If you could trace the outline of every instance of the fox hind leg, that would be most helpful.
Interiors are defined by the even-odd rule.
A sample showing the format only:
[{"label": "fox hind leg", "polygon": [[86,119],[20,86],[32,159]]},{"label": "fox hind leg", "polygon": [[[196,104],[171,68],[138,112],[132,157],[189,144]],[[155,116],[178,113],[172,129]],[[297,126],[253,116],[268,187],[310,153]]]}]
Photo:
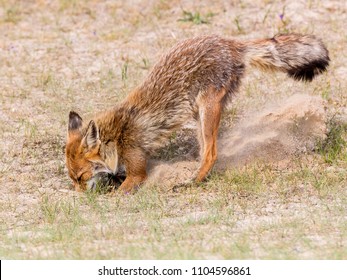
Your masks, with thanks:
[{"label": "fox hind leg", "polygon": [[197,128],[197,134],[200,146],[200,166],[199,168],[191,180],[175,185],[171,190],[176,191],[180,188],[187,188],[203,181],[211,170],[217,158],[217,141],[218,131],[223,105],[223,98],[226,93],[226,89],[217,90],[211,87],[208,91],[203,92],[198,96],[196,101],[199,109]]},{"label": "fox hind leg", "polygon": [[221,115],[223,107],[222,100],[226,93],[225,89],[217,90],[211,87],[208,91],[201,95],[197,98],[197,102],[199,110],[199,120],[198,133],[201,138],[199,141],[201,146],[201,161],[200,166],[194,179],[195,182],[198,183],[204,180],[212,168],[217,158],[217,142],[218,130],[220,122]]},{"label": "fox hind leg", "polygon": [[197,120],[197,136],[199,144],[199,159],[202,159],[203,158],[204,148],[204,143],[202,133],[202,128],[200,119],[200,115]]}]

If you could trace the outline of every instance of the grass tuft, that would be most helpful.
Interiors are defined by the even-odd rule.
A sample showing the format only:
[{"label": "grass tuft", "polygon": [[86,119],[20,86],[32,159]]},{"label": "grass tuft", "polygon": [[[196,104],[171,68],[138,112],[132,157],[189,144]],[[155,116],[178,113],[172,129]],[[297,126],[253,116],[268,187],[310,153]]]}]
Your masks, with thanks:
[{"label": "grass tuft", "polygon": [[332,164],[339,160],[347,162],[347,140],[346,142],[347,125],[337,122],[333,119],[331,119],[328,124],[328,131],[326,139],[318,144],[317,150],[322,156],[325,162],[329,164]]},{"label": "grass tuft", "polygon": [[210,23],[210,19],[215,16],[215,14],[210,12],[204,16],[199,13],[201,12],[192,12],[183,10],[183,18],[182,18],[177,21],[186,22],[191,22],[194,24],[200,25],[201,24],[208,24]]}]

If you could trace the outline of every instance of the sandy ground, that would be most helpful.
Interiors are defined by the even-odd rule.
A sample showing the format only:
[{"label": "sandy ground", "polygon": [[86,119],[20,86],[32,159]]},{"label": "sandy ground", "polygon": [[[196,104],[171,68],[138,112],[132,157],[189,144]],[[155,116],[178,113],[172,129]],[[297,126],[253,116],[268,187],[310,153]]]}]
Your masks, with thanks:
[{"label": "sandy ground", "polygon": [[[212,240],[206,233],[214,232],[217,249],[199,254],[200,245],[191,258],[228,258],[236,255],[219,253],[231,243],[235,245],[234,251],[247,241],[251,244],[249,253],[235,256],[241,258],[263,258],[270,250],[266,245],[285,236],[288,242],[272,248],[273,256],[287,257],[280,252],[287,250],[292,258],[324,258],[325,252],[336,258],[346,257],[346,161],[341,154],[338,160],[328,164],[311,148],[330,131],[327,122],[333,116],[347,124],[347,37],[346,33],[347,1],[270,1],[266,0],[220,1],[165,1],[143,0],[119,1],[83,0],[67,1],[32,0],[28,1],[0,1],[0,257],[24,258],[47,257],[94,258],[93,252],[107,252],[99,257],[129,258],[132,246],[150,243],[153,247],[136,256],[140,258],[172,257],[168,255],[155,254],[154,248],[169,252],[173,245],[164,241],[173,241],[185,217],[210,217],[210,210],[222,214],[215,220],[202,225],[189,225],[188,234],[182,233],[182,241],[187,236],[183,247],[191,248],[193,238],[205,245]],[[315,34],[322,38],[330,52],[331,62],[328,72],[320,76],[311,83],[300,83],[291,80],[283,74],[262,73],[249,69],[238,94],[224,115],[219,140],[219,158],[213,173],[222,176],[207,183],[208,189],[184,190],[177,195],[169,191],[173,183],[188,179],[198,167],[196,142],[193,128],[180,133],[153,159],[148,180],[163,192],[158,192],[160,204],[144,190],[131,198],[113,200],[103,196],[97,198],[111,209],[117,209],[117,215],[106,209],[107,222],[101,226],[111,226],[108,238],[92,222],[81,225],[81,232],[88,232],[79,243],[80,237],[73,231],[61,248],[55,248],[54,227],[62,228],[61,224],[49,221],[45,208],[86,199],[85,195],[74,192],[65,166],[64,151],[68,114],[71,109],[86,117],[111,106],[122,98],[143,79],[160,54],[179,40],[202,34],[214,34],[241,39],[270,37],[279,32],[291,32]],[[282,186],[278,181],[258,195],[243,196],[245,186],[239,183],[231,188],[230,178],[224,177],[223,170],[235,170],[258,161],[268,164],[280,165],[285,174],[293,172],[292,178]],[[304,160],[312,156],[314,162],[309,161],[307,169],[315,173],[313,179],[300,169],[286,169],[294,157]],[[88,204],[81,203],[79,213],[88,222],[94,217],[97,225],[101,223],[96,210]],[[198,24],[184,19],[183,11],[198,13],[209,24]],[[153,238],[148,228],[153,220],[165,225],[165,230]],[[286,219],[291,213],[303,226],[300,238],[296,238],[297,223],[292,228]],[[263,230],[277,221],[280,216],[284,224],[271,231]],[[126,234],[120,230],[138,216],[140,216]],[[160,218],[152,218],[149,213],[156,213],[162,209]],[[63,227],[71,224],[70,212]],[[232,225],[222,224],[232,216]],[[41,228],[48,228],[48,232],[41,232]],[[143,240],[134,241],[139,235]],[[58,216],[65,212],[60,208]],[[306,247],[312,241],[312,247]]]}]

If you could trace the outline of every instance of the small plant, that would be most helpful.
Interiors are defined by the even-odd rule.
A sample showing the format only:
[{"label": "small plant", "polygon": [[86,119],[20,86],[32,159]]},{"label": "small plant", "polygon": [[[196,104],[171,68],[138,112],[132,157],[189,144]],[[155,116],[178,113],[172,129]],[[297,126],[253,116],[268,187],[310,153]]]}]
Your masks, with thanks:
[{"label": "small plant", "polygon": [[62,201],[59,205],[59,207],[61,211],[64,215],[65,220],[69,221],[68,222],[73,224],[76,225],[82,224],[84,222],[81,216],[79,208],[80,204],[76,203],[75,196],[72,201]]},{"label": "small plant", "polygon": [[121,72],[122,80],[124,83],[125,84],[128,78],[128,63],[129,65],[128,61],[125,61],[122,67]]},{"label": "small plant", "polygon": [[141,68],[145,69],[149,69],[149,60],[147,58],[143,58],[142,60],[143,66]]},{"label": "small plant", "polygon": [[20,121],[21,125],[24,129],[24,134],[27,139],[32,139],[36,138],[36,137],[38,133],[38,128],[36,124],[29,121],[25,119],[21,119]]},{"label": "small plant", "polygon": [[198,25],[201,24],[209,24],[210,22],[209,18],[213,17],[216,14],[211,13],[205,14],[207,15],[203,16],[198,12],[195,12],[195,13],[183,10],[183,18],[182,18],[177,21],[186,22],[191,22]]},{"label": "small plant", "polygon": [[59,202],[53,202],[50,200],[49,199],[47,195],[46,195],[42,197],[40,208],[46,222],[47,222],[51,224],[55,222],[58,215],[59,209]]},{"label": "small plant", "polygon": [[241,195],[246,195],[255,193],[259,192],[264,188],[265,184],[270,182],[273,179],[267,178],[268,173],[266,166],[262,169],[255,165],[254,166],[250,166],[243,170],[239,169],[231,170],[226,172],[226,181],[228,185],[234,187],[237,192]]},{"label": "small plant", "polygon": [[264,25],[271,11],[271,6],[266,12],[263,18],[262,24],[263,23]]},{"label": "small plant", "polygon": [[243,33],[243,29],[240,24],[239,16],[237,16],[234,20],[234,22],[236,26],[239,33]]},{"label": "small plant", "polygon": [[20,14],[18,8],[14,7],[10,7],[12,8],[7,9],[5,13],[5,16],[4,21],[7,22],[16,24],[17,23],[21,20]]},{"label": "small plant", "polygon": [[279,27],[278,28],[278,33],[288,33],[291,31],[288,28],[288,26],[290,22],[290,20],[286,18],[285,17],[285,7],[286,9],[285,5],[282,10],[281,14],[279,14],[279,17],[281,22]]},{"label": "small plant", "polygon": [[40,88],[44,91],[47,91],[52,85],[53,87],[54,82],[54,78],[52,73],[50,72],[44,72],[39,76],[37,77],[36,86]]},{"label": "small plant", "polygon": [[330,99],[331,89],[331,85],[329,80],[326,85],[323,87],[321,95],[323,99],[328,101]]},{"label": "small plant", "polygon": [[328,125],[329,129],[327,136],[325,140],[318,144],[318,151],[323,157],[325,162],[330,164],[335,162],[340,159],[346,159],[346,154],[344,153],[347,146],[347,142],[344,137],[347,131],[347,125],[337,123],[334,119],[330,120]]}]

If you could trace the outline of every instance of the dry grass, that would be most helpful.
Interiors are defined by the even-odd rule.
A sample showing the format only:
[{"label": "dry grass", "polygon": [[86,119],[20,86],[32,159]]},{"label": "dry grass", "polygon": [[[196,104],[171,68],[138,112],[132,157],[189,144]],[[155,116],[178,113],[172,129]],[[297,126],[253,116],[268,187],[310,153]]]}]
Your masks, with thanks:
[{"label": "dry grass", "polygon": [[[130,1],[68,0],[4,1],[0,2],[0,80],[0,132],[2,144],[0,148],[0,259],[132,259],[230,259],[347,259],[347,197],[346,184],[347,150],[346,139],[347,37],[345,29],[347,11],[343,1],[269,1],[265,0],[221,1],[168,1],[134,0]],[[72,108],[86,116],[110,106],[125,96],[144,76],[155,62],[157,55],[178,40],[199,34],[214,33],[241,38],[267,37],[279,32],[317,33],[326,43],[332,60],[328,73],[318,78],[312,84],[302,84],[284,79],[284,76],[249,72],[230,112],[225,117],[225,124],[247,113],[248,109],[260,108],[270,100],[281,98],[300,92],[321,96],[327,101],[327,109],[331,118],[329,138],[323,143],[319,143],[315,152],[298,156],[287,165],[259,163],[226,172],[212,174],[210,180],[199,188],[183,189],[176,193],[164,190],[158,185],[142,188],[136,195],[110,197],[92,193],[80,194],[70,190],[63,154],[68,113]]]}]

